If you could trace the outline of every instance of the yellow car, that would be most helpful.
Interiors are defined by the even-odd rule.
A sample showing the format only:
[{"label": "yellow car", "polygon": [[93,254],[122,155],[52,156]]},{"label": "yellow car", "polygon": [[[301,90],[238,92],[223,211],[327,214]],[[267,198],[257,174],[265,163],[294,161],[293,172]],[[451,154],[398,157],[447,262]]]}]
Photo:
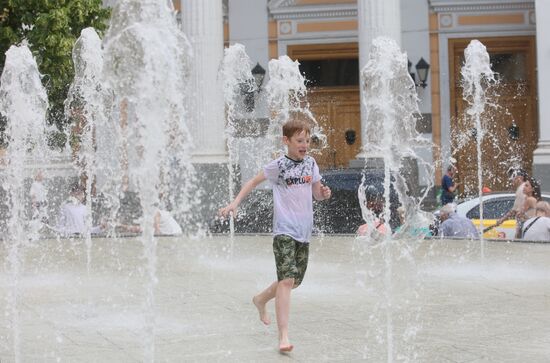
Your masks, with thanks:
[{"label": "yellow car", "polygon": [[[515,193],[492,192],[483,195],[483,228],[480,228],[480,197],[475,197],[463,201],[456,206],[456,213],[471,220],[478,229],[483,230],[496,224],[496,221],[512,209],[515,198]],[[483,238],[511,239],[515,239],[516,229],[516,221],[513,219],[504,222],[499,226],[489,230],[483,234]],[[541,199],[550,202],[550,195],[543,193]]]},{"label": "yellow car", "polygon": [[[506,220],[500,225],[494,228],[492,228],[483,233],[483,238],[494,239],[514,239],[516,232],[516,220]],[[478,230],[486,230],[488,227],[493,226],[497,223],[497,219],[483,219],[483,228],[480,228],[481,219],[473,219],[472,221]]]}]

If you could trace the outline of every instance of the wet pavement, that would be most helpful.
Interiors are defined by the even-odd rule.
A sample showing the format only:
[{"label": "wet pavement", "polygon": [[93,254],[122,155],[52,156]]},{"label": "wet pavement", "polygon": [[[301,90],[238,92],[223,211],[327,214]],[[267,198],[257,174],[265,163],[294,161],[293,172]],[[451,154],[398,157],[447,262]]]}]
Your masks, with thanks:
[{"label": "wet pavement", "polygon": [[[200,238],[158,238],[154,295],[148,294],[152,278],[148,271],[143,245],[139,239],[93,239],[88,261],[87,248],[83,240],[42,240],[18,249],[23,261],[18,276],[10,276],[10,264],[5,263],[0,276],[1,289],[0,362],[140,362],[154,360],[158,362],[273,362],[364,361],[377,362],[402,361],[436,362],[550,362],[550,244],[491,242],[444,240],[379,242],[344,236],[313,237],[305,282],[291,294],[290,338],[296,349],[285,356],[278,352],[276,323],[266,327],[261,324],[250,298],[276,278],[270,236],[215,236]],[[6,261],[8,252],[5,245],[0,252]],[[274,321],[274,303],[267,305]]]}]

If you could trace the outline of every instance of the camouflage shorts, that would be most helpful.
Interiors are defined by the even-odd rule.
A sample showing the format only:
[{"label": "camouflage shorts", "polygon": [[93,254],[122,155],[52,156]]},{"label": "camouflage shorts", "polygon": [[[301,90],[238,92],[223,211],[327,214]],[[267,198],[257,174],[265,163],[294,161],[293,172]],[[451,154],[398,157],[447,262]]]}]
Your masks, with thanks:
[{"label": "camouflage shorts", "polygon": [[309,251],[309,243],[298,242],[291,237],[286,235],[278,235],[274,237],[273,244],[278,281],[285,279],[292,278],[294,279],[294,288],[298,287],[301,283],[304,277],[307,268]]}]

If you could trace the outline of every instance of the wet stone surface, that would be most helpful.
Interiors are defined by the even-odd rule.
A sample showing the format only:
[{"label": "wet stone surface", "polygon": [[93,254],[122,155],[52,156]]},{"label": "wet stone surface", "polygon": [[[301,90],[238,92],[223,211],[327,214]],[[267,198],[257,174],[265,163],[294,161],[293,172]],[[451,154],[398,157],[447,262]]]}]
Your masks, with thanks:
[{"label": "wet stone surface", "polygon": [[[310,253],[310,262],[304,283],[291,294],[290,338],[296,349],[284,356],[277,351],[277,331],[275,321],[268,328],[261,324],[250,298],[276,278],[270,236],[238,236],[232,241],[227,235],[201,238],[158,238],[154,311],[145,308],[149,281],[142,242],[138,238],[93,240],[88,274],[86,247],[83,240],[42,240],[21,248],[19,254],[23,259],[17,279],[19,296],[15,305],[8,299],[13,289],[8,263],[4,264],[0,278],[1,288],[0,361],[14,362],[16,350],[22,362],[142,362],[153,351],[155,361],[240,361],[295,361],[304,362],[365,360],[375,362],[404,360],[426,362],[547,362],[550,352],[550,244],[486,242],[482,253],[479,241],[394,241],[389,244],[346,237],[313,237]],[[147,330],[147,316],[154,316],[154,330]],[[19,333],[20,343],[17,350],[13,342],[14,333]],[[274,305],[272,301],[267,307],[274,321]],[[13,327],[14,307],[18,315],[18,323]],[[5,260],[7,252],[5,243],[1,251]]]}]

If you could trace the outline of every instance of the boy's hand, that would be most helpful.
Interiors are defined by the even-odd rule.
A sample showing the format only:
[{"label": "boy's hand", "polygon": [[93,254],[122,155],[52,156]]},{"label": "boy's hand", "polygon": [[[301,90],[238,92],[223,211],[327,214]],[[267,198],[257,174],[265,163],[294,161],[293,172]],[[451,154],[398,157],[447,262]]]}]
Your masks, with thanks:
[{"label": "boy's hand", "polygon": [[322,185],[321,188],[321,195],[322,195],[324,199],[329,199],[331,196],[331,190],[328,186]]},{"label": "boy's hand", "polygon": [[220,217],[225,218],[229,217],[230,215],[235,216],[237,207],[232,204],[230,204],[225,207],[220,209],[219,208],[218,214]]}]

